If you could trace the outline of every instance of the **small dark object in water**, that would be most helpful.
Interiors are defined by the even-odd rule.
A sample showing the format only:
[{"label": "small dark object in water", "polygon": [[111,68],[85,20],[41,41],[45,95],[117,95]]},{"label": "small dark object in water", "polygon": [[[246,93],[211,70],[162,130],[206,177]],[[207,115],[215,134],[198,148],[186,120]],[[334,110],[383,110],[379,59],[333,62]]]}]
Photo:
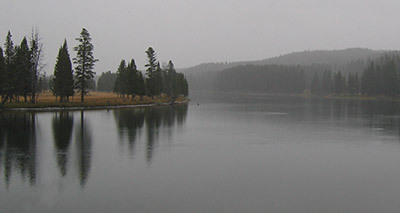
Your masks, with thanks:
[{"label": "small dark object in water", "polygon": [[199,106],[199,102],[197,102],[197,106]]}]

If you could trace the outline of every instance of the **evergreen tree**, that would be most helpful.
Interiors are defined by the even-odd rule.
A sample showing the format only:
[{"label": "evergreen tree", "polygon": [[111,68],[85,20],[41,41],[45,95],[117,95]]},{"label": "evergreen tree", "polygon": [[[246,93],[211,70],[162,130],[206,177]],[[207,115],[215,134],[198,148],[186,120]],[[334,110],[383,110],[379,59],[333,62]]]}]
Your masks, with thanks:
[{"label": "evergreen tree", "polygon": [[376,79],[375,76],[375,69],[374,62],[371,62],[369,66],[364,70],[361,80],[361,93],[368,96],[373,95],[375,95],[376,90],[375,89]]},{"label": "evergreen tree", "polygon": [[134,59],[132,59],[128,67],[130,67],[128,69],[127,78],[129,79],[128,84],[129,82],[129,90],[131,95],[133,100],[136,95],[142,96],[145,95],[145,85],[142,73],[141,72],[137,70],[137,67],[135,63]]},{"label": "evergreen tree", "polygon": [[6,65],[10,65],[12,64],[15,53],[14,45],[12,40],[12,36],[10,31],[8,31],[8,32],[5,43],[5,49],[4,53],[5,57],[5,61]]},{"label": "evergreen tree", "polygon": [[4,57],[2,48],[0,46],[0,95],[2,98],[3,101],[5,89],[6,75],[6,70]]},{"label": "evergreen tree", "polygon": [[350,94],[350,95],[354,95],[356,93],[356,89],[355,86],[356,88],[355,77],[352,73],[349,73],[348,75],[346,87],[346,92]]},{"label": "evergreen tree", "polygon": [[69,96],[73,96],[74,94],[74,83],[72,65],[69,54],[66,40],[64,40],[64,45],[59,48],[59,52],[57,58],[56,64],[54,70],[54,82],[53,80],[54,85],[53,90],[54,95],[59,96],[60,98],[60,102],[64,102],[65,101],[69,102]]},{"label": "evergreen tree", "polygon": [[147,66],[146,73],[146,86],[147,92],[146,92],[148,96],[152,97],[155,95],[157,95],[157,88],[156,84],[155,75],[157,68],[157,61],[156,54],[152,47],[149,47],[146,53],[148,60],[148,64],[145,65],[146,68]]},{"label": "evergreen tree", "polygon": [[299,71],[301,72],[295,72],[295,74],[297,74],[295,79],[292,80],[295,82],[296,87],[295,87],[293,92],[302,93],[303,93],[305,88],[306,82],[305,84],[306,80],[304,79],[306,79],[304,70]]},{"label": "evergreen tree", "polygon": [[344,93],[345,89],[345,79],[342,75],[340,70],[339,72],[335,74],[334,83],[334,90],[335,94],[339,95]]},{"label": "evergreen tree", "polygon": [[378,61],[375,66],[373,70],[373,79],[371,79],[372,86],[374,95],[384,95],[386,92],[386,83],[385,81],[387,80],[385,74],[386,74],[384,68],[383,70],[384,65],[385,67],[384,62],[379,63]]},{"label": "evergreen tree", "polygon": [[318,74],[317,72],[314,72],[314,74],[311,85],[311,92],[312,94],[316,94],[320,93],[320,86]]},{"label": "evergreen tree", "polygon": [[5,46],[4,54],[5,64],[5,76],[6,76],[3,89],[5,94],[5,98],[3,98],[3,104],[8,98],[11,102],[15,93],[15,85],[16,87],[15,81],[16,77],[15,72],[15,66],[14,68],[15,62],[14,64],[15,58],[15,51],[11,33],[8,30],[8,32],[4,46]]},{"label": "evergreen tree", "polygon": [[142,73],[143,72],[138,71],[137,74],[137,96],[138,94],[141,98],[141,100],[143,96],[146,95],[146,88],[145,79]]},{"label": "evergreen tree", "polygon": [[125,83],[125,79],[124,79],[126,75],[126,64],[125,60],[121,60],[119,67],[118,67],[116,80],[114,86],[114,92],[119,94],[123,96],[125,96],[127,90],[126,87]]},{"label": "evergreen tree", "polygon": [[20,44],[21,45],[16,48],[15,61],[15,83],[15,94],[17,97],[17,101],[19,101],[19,96],[24,96],[25,102],[27,102],[27,96],[29,92],[30,94],[32,87],[31,85],[32,81],[31,68],[30,51],[28,45],[27,39],[24,37]]},{"label": "evergreen tree", "polygon": [[177,74],[173,64],[171,60],[170,60],[167,66],[165,81],[165,90],[166,94],[170,97],[172,103],[174,102],[178,94],[177,88],[178,90],[177,83]]},{"label": "evergreen tree", "polygon": [[136,95],[142,96],[141,97],[146,94],[145,85],[145,81],[141,72],[137,70],[137,67],[135,63],[134,59],[132,59],[127,66],[125,60],[121,60],[120,64],[117,71],[116,78],[114,86],[114,92],[121,94],[125,99],[125,95],[131,95],[131,96],[133,100]]},{"label": "evergreen tree", "polygon": [[134,59],[132,59],[130,63],[129,62],[126,71],[126,75],[125,82],[127,89],[127,94],[132,96],[132,101],[136,95],[136,90],[137,90],[136,86],[137,82],[137,68]]},{"label": "evergreen tree", "polygon": [[394,61],[389,58],[387,58],[385,63],[382,69],[383,79],[385,83],[384,84],[384,94],[388,96],[394,97],[398,95],[399,91],[399,77],[397,74],[396,66],[395,65]]},{"label": "evergreen tree", "polygon": [[154,93],[152,93],[156,96],[160,96],[163,91],[163,71],[160,66],[160,65],[159,61],[157,64],[156,71],[154,73],[153,84],[154,82]]},{"label": "evergreen tree", "polygon": [[88,91],[89,85],[89,81],[93,79],[95,74],[93,70],[95,63],[99,60],[94,58],[93,53],[94,46],[91,42],[91,38],[89,32],[84,28],[83,28],[79,38],[75,38],[80,44],[73,49],[77,52],[77,56],[73,59],[76,66],[75,69],[76,87],[81,93],[81,102],[84,102],[84,96]]},{"label": "evergreen tree", "polygon": [[360,80],[358,76],[358,73],[355,73],[354,78],[354,84],[355,94],[359,94],[360,92]]},{"label": "evergreen tree", "polygon": [[332,77],[331,71],[327,70],[326,70],[323,75],[321,86],[322,93],[324,94],[328,94],[332,93],[333,88]]},{"label": "evergreen tree", "polygon": [[184,73],[177,73],[177,90],[179,95],[188,96],[189,90],[187,81],[183,74]]}]

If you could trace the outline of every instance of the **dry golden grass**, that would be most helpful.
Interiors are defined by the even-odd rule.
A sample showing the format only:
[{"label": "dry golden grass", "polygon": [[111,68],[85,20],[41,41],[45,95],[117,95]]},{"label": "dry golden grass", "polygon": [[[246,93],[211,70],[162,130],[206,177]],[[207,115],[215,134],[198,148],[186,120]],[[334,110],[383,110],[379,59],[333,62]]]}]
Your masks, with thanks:
[{"label": "dry golden grass", "polygon": [[[58,99],[50,92],[43,92],[45,93],[40,93],[38,98],[37,103],[27,103],[23,102],[24,98],[20,97],[20,103],[7,103],[2,107],[7,108],[33,108],[56,107],[86,107],[107,106],[130,105],[148,104],[163,103],[168,103],[170,99],[166,96],[162,94],[161,98],[155,99],[146,96],[141,99],[137,95],[132,101],[132,97],[127,98],[123,98],[114,93],[102,92],[91,92],[86,95],[85,94],[84,103],[81,103],[81,97],[79,93],[72,97],[70,97],[69,102],[60,103]],[[180,97],[175,101],[180,102],[187,100],[186,98]]]}]

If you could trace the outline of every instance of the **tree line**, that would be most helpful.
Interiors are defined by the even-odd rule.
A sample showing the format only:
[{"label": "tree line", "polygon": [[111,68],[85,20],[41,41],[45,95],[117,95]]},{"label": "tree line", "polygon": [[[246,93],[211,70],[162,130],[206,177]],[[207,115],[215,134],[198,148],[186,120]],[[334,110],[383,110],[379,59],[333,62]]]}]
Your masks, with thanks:
[{"label": "tree line", "polygon": [[173,63],[170,59],[169,63],[163,68],[162,68],[157,60],[156,53],[152,47],[149,47],[146,51],[147,59],[148,63],[144,66],[147,68],[144,75],[138,70],[134,59],[127,63],[125,60],[121,60],[116,73],[106,72],[101,75],[98,82],[98,90],[101,91],[115,92],[124,98],[129,96],[133,99],[136,95],[142,97],[146,95],[150,97],[159,97],[162,93],[168,95],[173,102],[179,95],[187,96],[189,92],[188,84],[185,76],[181,73],[177,73]]},{"label": "tree line", "polygon": [[360,93],[360,86],[361,82],[358,76],[358,73],[349,73],[347,79],[344,74],[340,71],[333,73],[329,70],[326,70],[320,75],[316,72],[315,72],[311,83],[310,90],[312,94],[317,95],[325,95],[334,94],[339,95],[346,94],[355,95]]},{"label": "tree line", "polygon": [[330,71],[325,71],[320,77],[316,71],[311,84],[311,93],[319,95],[335,94],[338,95],[358,95],[358,94],[370,96],[382,95],[392,97],[396,97],[400,95],[400,72],[398,63],[399,59],[399,56],[392,54],[386,54],[368,63],[360,77],[358,72],[348,74],[347,78],[340,71],[333,73]]},{"label": "tree line", "polygon": [[[33,29],[29,42],[25,36],[19,46],[14,46],[10,30],[8,32],[4,46],[4,52],[0,46],[0,93],[2,100],[2,105],[6,102],[20,102],[20,97],[24,97],[26,103],[30,97],[30,102],[35,103],[39,92],[40,92],[39,86],[44,85],[45,76],[39,79],[40,73],[43,67],[42,59],[43,55],[42,51],[43,47],[38,31]],[[69,97],[74,95],[75,91],[82,92],[81,101],[84,102],[84,94],[88,92],[89,81],[93,79],[94,75],[93,69],[94,65],[98,60],[93,57],[93,47],[90,36],[87,30],[83,28],[79,38],[76,39],[80,44],[73,49],[77,52],[77,56],[73,60],[75,65],[75,73],[73,72],[71,60],[69,54],[66,39],[63,45],[59,50],[59,52],[54,70],[54,77],[51,81],[51,89],[56,96],[60,97],[60,102],[69,101]]]},{"label": "tree line", "polygon": [[[46,76],[39,77],[43,66],[42,61],[42,45],[39,34],[36,30],[32,30],[32,34],[30,40],[24,37],[19,46],[14,46],[12,39],[11,31],[8,32],[4,46],[4,51],[0,46],[0,93],[3,105],[6,101],[13,102],[20,102],[20,98],[23,97],[26,103],[30,97],[30,102],[35,103],[41,87],[45,87]],[[99,84],[105,84],[106,86],[99,86],[100,90],[109,91],[110,89],[124,97],[129,96],[135,97],[137,95],[141,97],[145,95],[152,97],[159,96],[164,93],[175,100],[178,95],[188,96],[188,84],[183,74],[176,72],[171,60],[165,69],[160,68],[160,64],[157,60],[155,51],[150,47],[146,52],[148,59],[145,76],[137,68],[133,59],[128,63],[122,60],[116,74],[109,73],[103,74],[99,80]],[[90,89],[94,87],[94,65],[98,61],[93,54],[94,46],[91,42],[91,36],[87,30],[83,28],[79,37],[75,39],[79,44],[72,49],[76,52],[76,56],[71,60],[66,39],[60,48],[57,57],[53,75],[49,80],[49,88],[60,102],[69,102],[69,98],[77,92],[81,94],[81,102],[84,102],[84,98]],[[112,85],[108,85],[110,81],[107,77],[111,79]]]},{"label": "tree line", "polygon": [[241,91],[250,92],[283,93],[287,94],[302,93],[309,89],[313,95],[360,95],[373,96],[380,95],[392,97],[396,97],[400,95],[400,56],[397,54],[385,54],[366,63],[363,70],[358,69],[351,72],[348,71],[344,72],[340,70],[333,72],[327,67],[321,66],[303,66],[299,65],[295,66],[285,65],[243,65],[231,68],[217,73],[213,89],[217,91]]},{"label": "tree line", "polygon": [[29,41],[25,36],[20,43],[20,45],[14,45],[11,32],[8,31],[4,45],[4,50],[0,46],[0,94],[3,105],[6,101],[12,102],[14,101],[19,102],[22,96],[27,103],[29,98],[32,103],[36,102],[39,86],[40,78],[40,72],[42,68],[42,48],[43,46],[40,39],[39,32],[35,29],[33,29]]}]

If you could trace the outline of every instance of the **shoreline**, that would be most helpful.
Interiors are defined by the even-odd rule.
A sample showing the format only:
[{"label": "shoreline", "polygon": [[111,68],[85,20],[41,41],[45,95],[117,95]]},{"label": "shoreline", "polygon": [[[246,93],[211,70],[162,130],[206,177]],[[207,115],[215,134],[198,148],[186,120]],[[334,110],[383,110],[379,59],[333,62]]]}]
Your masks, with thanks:
[{"label": "shoreline", "polygon": [[40,107],[18,107],[0,108],[0,112],[8,112],[12,111],[16,112],[20,111],[37,112],[43,112],[64,111],[93,110],[118,109],[131,108],[153,107],[160,106],[174,106],[179,105],[188,104],[190,100],[188,99],[187,99],[182,101],[178,101],[173,104],[168,103],[168,102],[163,103],[159,103],[137,104],[132,104],[110,105],[99,105],[77,106],[72,106]]}]

